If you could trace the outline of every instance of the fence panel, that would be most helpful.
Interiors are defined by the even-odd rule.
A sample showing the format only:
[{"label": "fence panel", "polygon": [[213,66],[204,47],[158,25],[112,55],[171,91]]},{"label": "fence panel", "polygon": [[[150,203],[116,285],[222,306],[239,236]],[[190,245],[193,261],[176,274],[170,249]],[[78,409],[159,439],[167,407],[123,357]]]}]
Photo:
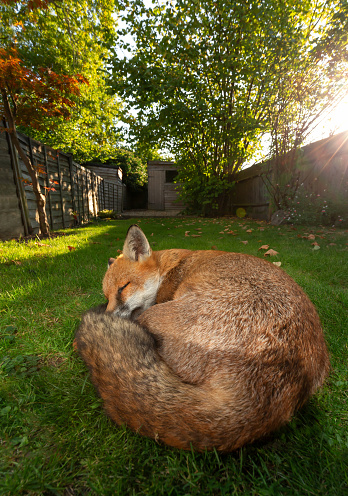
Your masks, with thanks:
[{"label": "fence panel", "polygon": [[[51,230],[70,227],[82,223],[87,222],[101,210],[106,209],[111,209],[122,212],[122,182],[115,184],[111,183],[87,168],[80,165],[73,160],[72,156],[44,145],[18,132],[18,138],[23,149],[39,172],[39,181],[42,192],[46,195],[46,209],[47,217]],[[23,235],[40,233],[36,199],[31,184],[31,180],[25,165],[11,145],[6,132],[0,132],[0,176],[3,187],[0,191],[0,205],[2,206],[0,230],[0,239],[6,239]]]},{"label": "fence panel", "polygon": [[[348,132],[344,132],[302,147],[300,158],[294,171],[299,177],[299,183],[306,193],[321,196],[340,205],[341,214],[348,216]],[[230,195],[227,209],[223,213],[235,213],[238,207],[244,207],[247,211],[248,215],[252,217],[269,220],[271,213],[271,206],[270,195],[266,185],[278,182],[275,177],[281,177],[284,173],[281,168],[274,177],[272,162],[255,165],[238,173],[236,177],[236,184]]]},{"label": "fence panel", "polygon": [[6,133],[0,131],[0,239],[8,239],[12,237],[17,237],[28,232],[26,228],[27,227],[26,218],[21,215],[21,205],[25,198],[23,188],[23,184],[16,179],[18,175],[18,170],[12,163],[12,159],[10,151],[11,144]]}]

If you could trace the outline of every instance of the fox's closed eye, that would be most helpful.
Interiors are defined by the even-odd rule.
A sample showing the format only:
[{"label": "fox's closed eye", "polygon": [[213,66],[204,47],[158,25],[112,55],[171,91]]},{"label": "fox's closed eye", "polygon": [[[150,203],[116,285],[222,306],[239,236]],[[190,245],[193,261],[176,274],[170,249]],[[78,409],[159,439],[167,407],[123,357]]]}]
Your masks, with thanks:
[{"label": "fox's closed eye", "polygon": [[118,289],[118,295],[121,295],[122,291],[131,283],[129,282],[128,281],[125,285],[119,288]]}]

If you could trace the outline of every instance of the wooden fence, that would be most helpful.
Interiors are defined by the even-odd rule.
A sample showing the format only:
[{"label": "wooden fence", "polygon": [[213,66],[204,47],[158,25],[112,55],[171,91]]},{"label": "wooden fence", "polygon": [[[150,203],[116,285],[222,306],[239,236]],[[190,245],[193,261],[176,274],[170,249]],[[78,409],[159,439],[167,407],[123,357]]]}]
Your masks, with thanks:
[{"label": "wooden fence", "polygon": [[[42,190],[47,192],[46,212],[51,229],[67,228],[86,222],[97,215],[98,211],[106,209],[122,212],[123,185],[121,180],[115,176],[115,182],[107,181],[87,168],[76,163],[72,156],[44,145],[18,132],[18,137],[22,147],[33,163],[40,170],[39,179]],[[18,236],[39,233],[39,226],[36,202],[26,167],[13,148],[6,132],[0,132],[0,239],[7,239]]]},{"label": "wooden fence", "polygon": [[[299,182],[306,193],[313,196],[320,197],[337,205],[343,216],[348,217],[348,132],[344,132],[310,144],[301,148],[298,160],[294,172],[298,177]],[[273,185],[286,179],[286,175],[281,169],[276,171],[271,162],[255,165],[239,172],[236,178],[236,184],[229,197],[228,204],[224,213],[235,213],[237,208],[244,207],[250,217],[269,220],[274,209],[269,192]]]}]

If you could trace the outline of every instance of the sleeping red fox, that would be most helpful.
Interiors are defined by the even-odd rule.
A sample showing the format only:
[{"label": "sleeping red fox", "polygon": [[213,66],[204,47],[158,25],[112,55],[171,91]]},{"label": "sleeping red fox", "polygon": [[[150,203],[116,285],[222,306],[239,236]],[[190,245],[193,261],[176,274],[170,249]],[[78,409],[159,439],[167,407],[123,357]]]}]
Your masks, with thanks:
[{"label": "sleeping red fox", "polygon": [[110,259],[103,285],[108,304],[85,313],[76,335],[75,345],[90,370],[92,380],[104,402],[107,414],[118,424],[124,423],[137,432],[178,448],[189,449],[231,451],[266,435],[290,420],[292,416],[322,384],[329,371],[329,358],[319,318],[313,305],[297,284],[282,270],[271,263],[249,255],[215,251],[168,250],[153,252],[142,230],[133,224],[128,231],[122,254],[116,260]]}]

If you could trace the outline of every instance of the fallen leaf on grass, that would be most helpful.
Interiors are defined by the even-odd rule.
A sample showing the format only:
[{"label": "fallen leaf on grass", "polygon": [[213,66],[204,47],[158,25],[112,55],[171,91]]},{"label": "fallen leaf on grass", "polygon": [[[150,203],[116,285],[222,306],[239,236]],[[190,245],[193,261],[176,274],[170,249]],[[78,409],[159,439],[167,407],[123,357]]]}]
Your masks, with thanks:
[{"label": "fallen leaf on grass", "polygon": [[12,262],[16,265],[22,265],[22,262],[17,260],[12,260]]},{"label": "fallen leaf on grass", "polygon": [[215,245],[211,247],[211,250],[216,250],[217,249],[217,245],[216,247]]},{"label": "fallen leaf on grass", "polygon": [[192,235],[190,236],[196,238],[198,237],[201,237],[201,235],[196,234],[194,234]]},{"label": "fallen leaf on grass", "polygon": [[68,251],[72,251],[76,250],[76,248],[72,246],[68,246],[66,247],[70,250]]},{"label": "fallen leaf on grass", "polygon": [[258,250],[258,251],[261,250],[268,250],[269,249],[269,245],[262,245]]},{"label": "fallen leaf on grass", "polygon": [[246,230],[247,233],[251,233],[254,231],[251,229]]},{"label": "fallen leaf on grass", "polygon": [[328,246],[336,246],[336,243],[329,243]]},{"label": "fallen leaf on grass", "polygon": [[319,250],[320,248],[320,246],[319,245],[315,245],[313,248],[313,250]]},{"label": "fallen leaf on grass", "polygon": [[315,240],[315,235],[313,234],[309,234],[307,238],[309,240]]},{"label": "fallen leaf on grass", "polygon": [[281,266],[281,262],[273,262],[273,264],[279,267]]},{"label": "fallen leaf on grass", "polygon": [[43,247],[52,247],[51,245],[40,243],[38,242],[34,244],[38,245],[36,246]]},{"label": "fallen leaf on grass", "polygon": [[188,237],[190,232],[191,231],[185,231],[185,237]]},{"label": "fallen leaf on grass", "polygon": [[268,250],[268,251],[264,253],[264,256],[274,256],[279,254],[278,252],[272,249]]},{"label": "fallen leaf on grass", "polygon": [[243,243],[245,245],[249,244],[248,243],[248,241],[241,241],[241,243]]}]

